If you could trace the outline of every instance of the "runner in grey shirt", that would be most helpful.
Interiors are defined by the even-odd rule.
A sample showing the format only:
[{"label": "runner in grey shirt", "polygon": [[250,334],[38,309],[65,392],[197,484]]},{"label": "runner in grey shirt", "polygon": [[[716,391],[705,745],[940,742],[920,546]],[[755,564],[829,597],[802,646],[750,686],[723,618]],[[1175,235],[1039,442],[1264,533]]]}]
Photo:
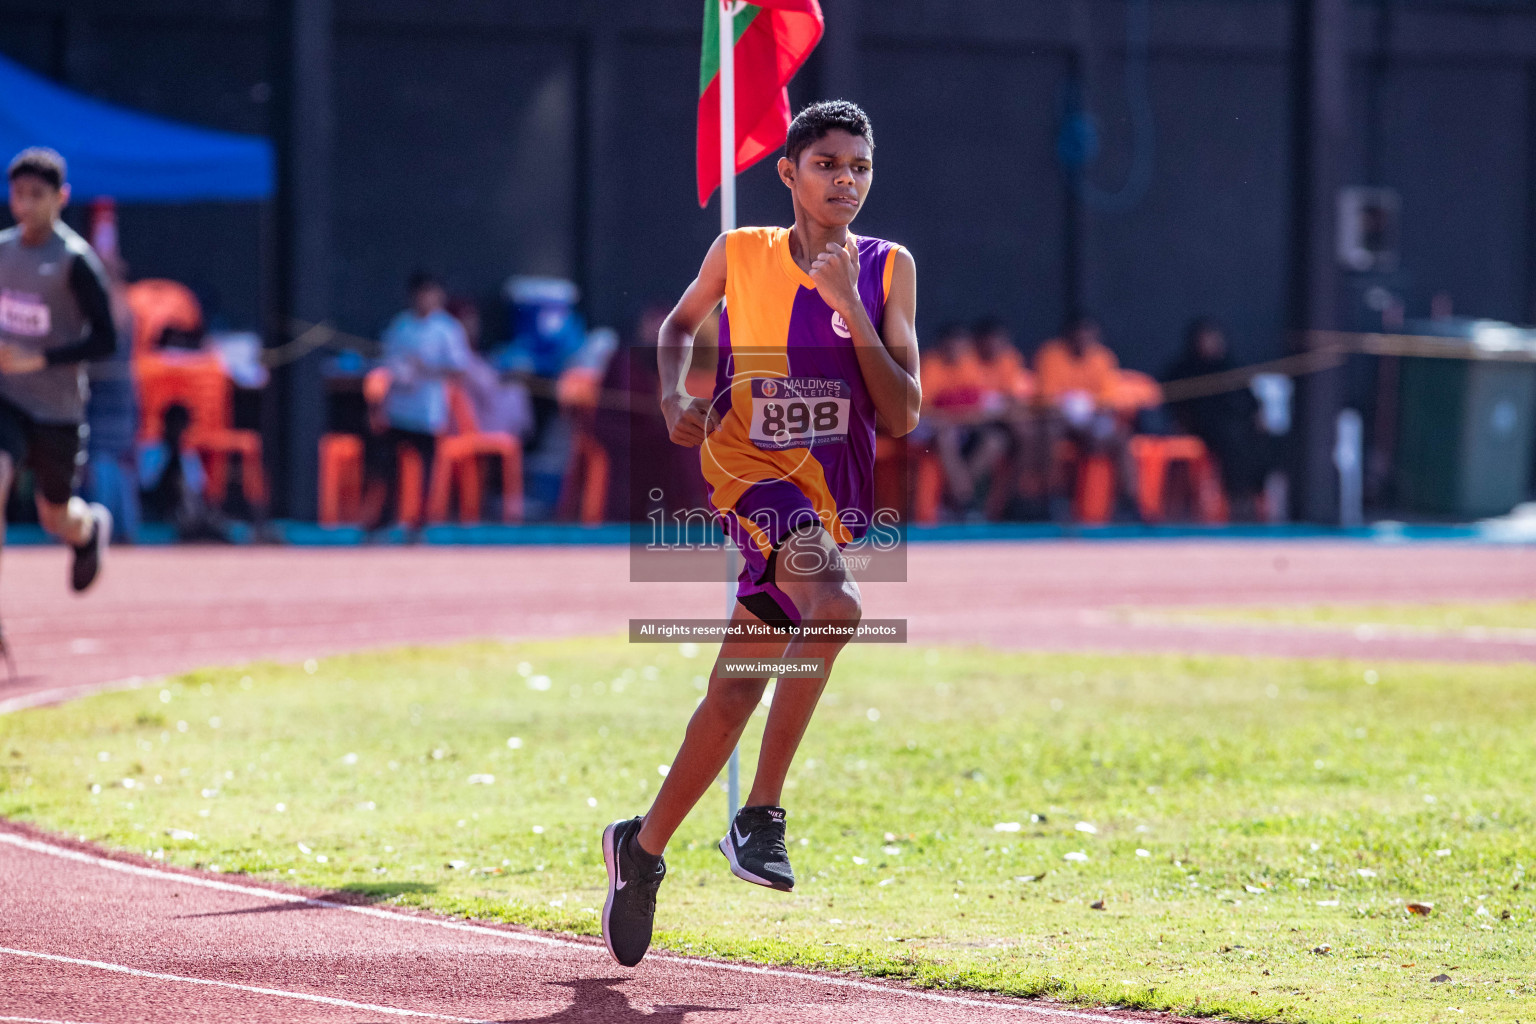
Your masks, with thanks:
[{"label": "runner in grey shirt", "polygon": [[112,527],[110,513],[100,504],[89,504],[74,495],[83,454],[86,387],[84,362],[112,355],[118,345],[102,266],[88,244],[59,219],[69,197],[64,159],[51,149],[25,149],[8,168],[10,209],[17,226],[0,234],[0,545],[4,538],[4,507],[18,470],[24,465],[34,470],[38,516],[45,530],[75,548],[70,582],[75,591],[84,591],[97,577]]}]

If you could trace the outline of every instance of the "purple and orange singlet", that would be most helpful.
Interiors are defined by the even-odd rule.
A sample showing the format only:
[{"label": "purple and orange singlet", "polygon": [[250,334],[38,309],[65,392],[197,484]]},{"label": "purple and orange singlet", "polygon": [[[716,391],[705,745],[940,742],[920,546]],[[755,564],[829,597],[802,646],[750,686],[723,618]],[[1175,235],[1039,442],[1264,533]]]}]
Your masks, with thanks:
[{"label": "purple and orange singlet", "polygon": [[[796,264],[790,252],[788,228],[755,227],[727,233],[725,309],[721,317],[714,408],[721,423],[701,447],[701,464],[714,512],[745,555],[738,595],[777,591],[765,577],[774,548],[786,534],[807,520],[819,521],[840,547],[864,536],[873,516],[875,409],[863,379],[848,326],[822,299],[810,275]],[[873,324],[880,328],[899,246],[885,240],[855,235],[859,256],[858,294]]]}]

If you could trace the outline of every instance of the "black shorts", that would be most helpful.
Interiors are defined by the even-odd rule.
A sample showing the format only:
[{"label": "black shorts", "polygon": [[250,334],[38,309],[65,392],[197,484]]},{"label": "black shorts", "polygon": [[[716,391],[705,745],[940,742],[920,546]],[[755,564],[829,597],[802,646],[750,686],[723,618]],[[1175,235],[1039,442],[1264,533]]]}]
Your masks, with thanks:
[{"label": "black shorts", "polygon": [[85,455],[83,440],[84,425],[60,425],[37,423],[27,413],[0,397],[0,450],[9,454],[15,468],[30,467],[34,474],[36,492],[48,502],[57,505],[66,503],[73,495],[78,482]]}]

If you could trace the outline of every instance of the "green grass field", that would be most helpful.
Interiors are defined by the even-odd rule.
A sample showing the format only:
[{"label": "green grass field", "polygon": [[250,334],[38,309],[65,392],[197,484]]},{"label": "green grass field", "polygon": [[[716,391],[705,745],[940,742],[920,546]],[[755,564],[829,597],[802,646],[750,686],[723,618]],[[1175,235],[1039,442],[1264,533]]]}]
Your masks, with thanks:
[{"label": "green grass field", "polygon": [[[678,834],[660,898],[658,943],[679,951],[900,977],[918,983],[1266,1021],[1536,1021],[1536,906],[1526,874],[1536,854],[1536,704],[1531,667],[1399,665],[1220,658],[1055,656],[865,645],[845,654],[786,793],[799,891],[783,895],[735,881],[713,844],[725,828],[723,795],[712,795]],[[604,888],[598,834],[607,821],[644,810],[697,699],[713,651],[609,640],[469,646],[190,674],[169,684],[0,717],[0,813],[177,863],[339,890],[444,912],[595,935]],[[1404,901],[1433,902],[1429,917],[1409,915]]]},{"label": "green grass field", "polygon": [[1151,616],[1161,621],[1202,622],[1239,625],[1267,625],[1345,629],[1377,627],[1461,634],[1517,630],[1536,631],[1536,601],[1508,602],[1469,602],[1432,604],[1347,604],[1291,605],[1181,609],[1177,611],[1133,609],[1128,614]]}]

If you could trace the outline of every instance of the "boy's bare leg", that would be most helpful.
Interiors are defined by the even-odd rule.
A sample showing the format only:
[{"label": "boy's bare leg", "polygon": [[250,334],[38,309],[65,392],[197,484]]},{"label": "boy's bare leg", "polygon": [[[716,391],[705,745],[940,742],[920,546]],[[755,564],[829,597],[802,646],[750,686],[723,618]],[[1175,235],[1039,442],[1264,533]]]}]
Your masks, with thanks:
[{"label": "boy's bare leg", "polygon": [[[706,696],[691,719],[683,743],[637,836],[641,848],[650,854],[661,854],[677,827],[708,790],[728,760],[766,687],[767,678],[721,678],[717,659]],[[790,535],[781,546],[776,565],[776,584],[795,604],[803,621],[832,622],[856,627],[861,613],[860,594],[830,536],[818,525]],[[745,806],[776,805],[795,754],[825,686],[824,678],[780,680],[766,724],[753,785]],[[847,640],[818,638],[790,642],[731,640],[722,645],[719,658],[822,658],[826,675]],[[738,604],[733,622],[761,621]]]},{"label": "boy's bare leg", "polygon": [[1050,471],[1049,434],[1043,418],[1026,411],[1016,415],[1012,421],[1017,456],[1016,479],[1019,490],[1026,500],[1041,500],[1047,495]]},{"label": "boy's bare leg", "polygon": [[[682,744],[636,837],[644,852],[660,855],[685,817],[709,789],[728,760],[765,689],[768,678],[721,677],[720,660],[743,658],[777,658],[783,656],[786,642],[730,639],[723,643],[708,683],[707,693],[690,720]],[[732,618],[733,623],[761,622],[739,604]]]},{"label": "boy's bare leg", "polygon": [[1065,421],[1057,411],[1049,410],[1042,415],[1041,432],[1042,443],[1040,449],[1042,476],[1045,482],[1045,492],[1048,500],[1065,500],[1070,498],[1066,459],[1058,457],[1060,443],[1069,436]]},{"label": "boy's bare leg", "polygon": [[1112,454],[1117,462],[1122,492],[1129,508],[1139,510],[1139,466],[1129,445],[1129,432],[1122,430],[1115,435]]},{"label": "boy's bare leg", "polygon": [[934,446],[940,458],[948,492],[960,506],[968,506],[974,497],[975,483],[966,461],[961,453],[961,429],[957,424],[941,424],[936,434]]},{"label": "boy's bare leg", "polygon": [[40,524],[46,532],[68,544],[77,547],[87,544],[91,539],[95,526],[95,520],[86,501],[78,497],[71,497],[66,503],[56,504],[47,501],[39,495],[36,500]]},{"label": "boy's bare leg", "polygon": [[[765,728],[753,784],[744,806],[775,806],[781,803],[782,789],[791,764],[824,689],[834,661],[847,642],[847,638],[816,638],[791,641],[782,656],[787,659],[812,658],[824,659],[822,678],[789,678],[778,681]],[[781,547],[776,569],[776,583],[795,604],[803,620],[857,627],[861,614],[860,593],[831,537],[820,527],[791,535]]]}]

